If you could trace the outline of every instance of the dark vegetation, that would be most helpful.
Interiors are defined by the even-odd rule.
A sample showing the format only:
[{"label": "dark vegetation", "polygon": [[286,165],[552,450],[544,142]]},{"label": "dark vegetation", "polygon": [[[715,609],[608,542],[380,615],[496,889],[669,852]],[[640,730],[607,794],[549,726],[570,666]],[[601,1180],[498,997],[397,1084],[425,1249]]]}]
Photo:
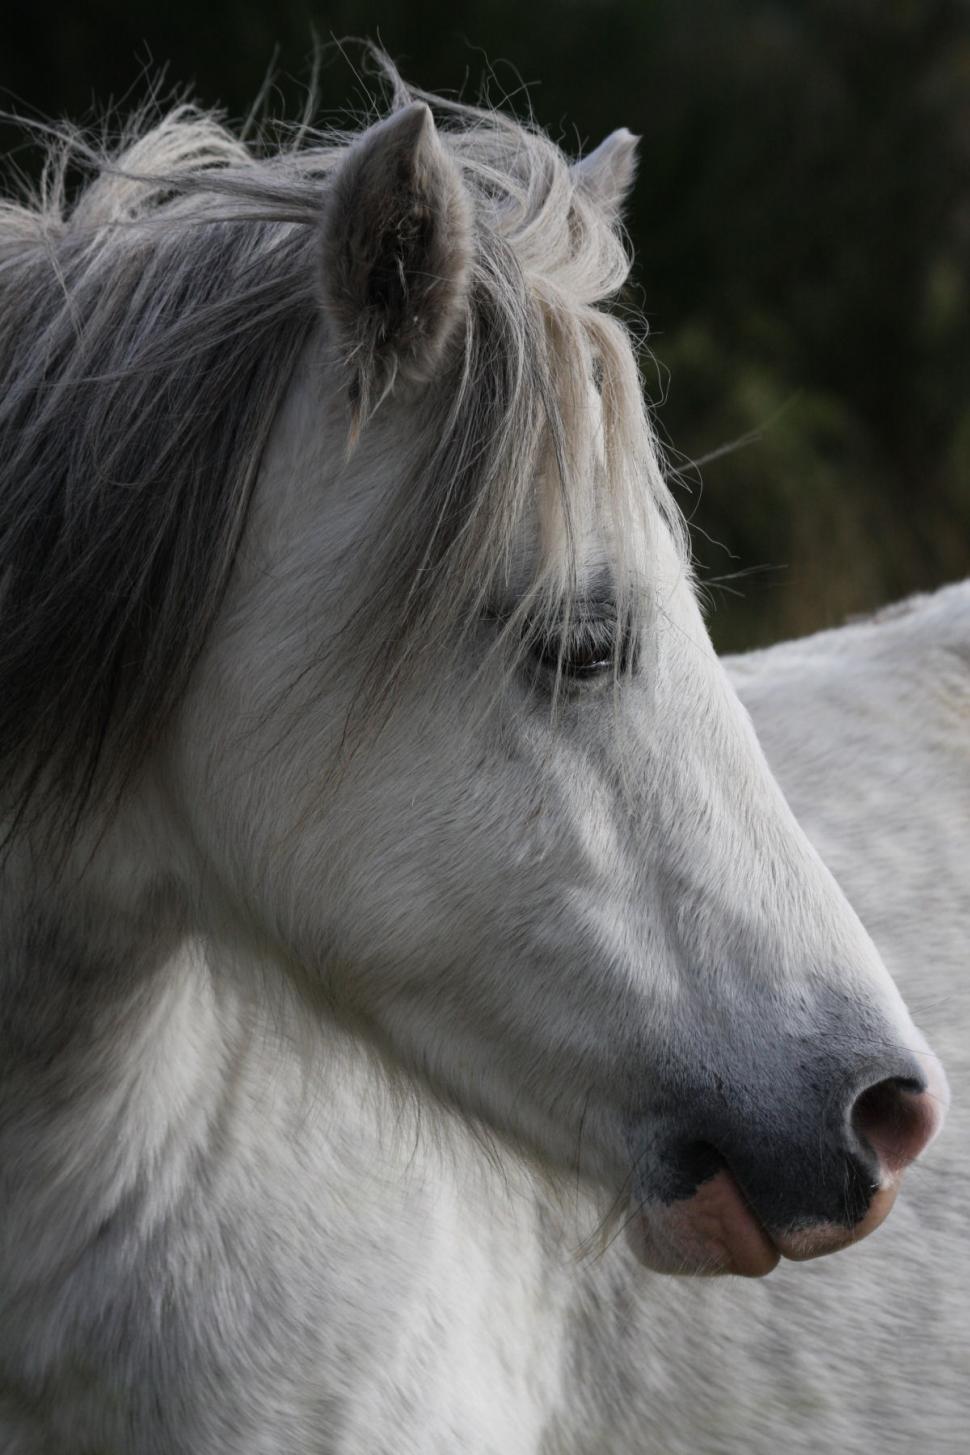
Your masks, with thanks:
[{"label": "dark vegetation", "polygon": [[[199,98],[242,117],[272,68],[278,79],[267,100],[271,113],[298,113],[313,36],[378,35],[408,77],[429,88],[476,95],[488,73],[491,99],[533,114],[569,148],[592,144],[621,123],[643,135],[640,179],[628,221],[638,257],[634,298],[651,320],[653,356],[643,368],[674,463],[679,465],[719,647],[736,648],[815,629],[896,597],[970,572],[970,332],[967,257],[970,235],[970,0],[532,0],[400,0],[396,3],[308,0],[24,2],[5,10],[0,103],[33,115],[91,117],[93,103],[135,104],[164,64],[169,87],[193,85]],[[323,112],[363,105],[359,50],[326,50],[319,82]],[[29,172],[37,157],[6,127],[0,143]]]}]

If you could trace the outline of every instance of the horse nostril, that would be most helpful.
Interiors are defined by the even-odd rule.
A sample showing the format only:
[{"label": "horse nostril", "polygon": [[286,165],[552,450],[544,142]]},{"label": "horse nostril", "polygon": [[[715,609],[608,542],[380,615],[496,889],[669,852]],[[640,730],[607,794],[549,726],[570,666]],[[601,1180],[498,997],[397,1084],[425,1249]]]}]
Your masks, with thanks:
[{"label": "horse nostril", "polygon": [[933,1138],[940,1124],[941,1112],[937,1099],[928,1093],[923,1082],[915,1077],[888,1077],[869,1087],[858,1096],[850,1111],[851,1124],[856,1135],[876,1153],[882,1172],[893,1174],[900,1172],[921,1153]]}]

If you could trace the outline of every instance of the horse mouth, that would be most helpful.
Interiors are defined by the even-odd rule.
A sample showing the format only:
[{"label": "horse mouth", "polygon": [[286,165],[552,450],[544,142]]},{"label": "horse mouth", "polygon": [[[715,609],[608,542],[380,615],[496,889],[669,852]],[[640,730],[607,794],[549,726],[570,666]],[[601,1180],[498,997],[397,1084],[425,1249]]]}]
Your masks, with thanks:
[{"label": "horse mouth", "polygon": [[628,1225],[628,1238],[638,1259],[652,1271],[707,1276],[730,1274],[753,1278],[765,1276],[777,1266],[782,1253],[757,1218],[730,1172],[724,1167],[698,1186],[690,1197],[664,1205],[654,1204],[640,1209]]},{"label": "horse mouth", "polygon": [[885,1177],[874,1190],[866,1215],[852,1225],[822,1221],[770,1234],[751,1207],[731,1172],[724,1166],[697,1187],[691,1196],[666,1204],[649,1204],[640,1208],[627,1227],[628,1240],[640,1262],[653,1271],[698,1276],[730,1274],[751,1278],[762,1277],[771,1272],[782,1257],[792,1261],[804,1261],[842,1250],[861,1240],[880,1225],[892,1208],[901,1178],[897,1175]]}]

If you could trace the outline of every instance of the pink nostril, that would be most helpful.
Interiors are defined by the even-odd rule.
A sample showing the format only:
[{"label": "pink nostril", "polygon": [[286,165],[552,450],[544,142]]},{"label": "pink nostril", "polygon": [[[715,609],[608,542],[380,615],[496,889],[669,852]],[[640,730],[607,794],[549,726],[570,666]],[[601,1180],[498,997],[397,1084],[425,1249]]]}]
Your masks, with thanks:
[{"label": "pink nostril", "polygon": [[938,1098],[922,1089],[918,1081],[897,1077],[886,1079],[870,1087],[858,1097],[852,1108],[851,1121],[854,1131],[876,1154],[883,1171],[892,1174],[900,1172],[926,1148],[939,1129],[942,1113]]}]

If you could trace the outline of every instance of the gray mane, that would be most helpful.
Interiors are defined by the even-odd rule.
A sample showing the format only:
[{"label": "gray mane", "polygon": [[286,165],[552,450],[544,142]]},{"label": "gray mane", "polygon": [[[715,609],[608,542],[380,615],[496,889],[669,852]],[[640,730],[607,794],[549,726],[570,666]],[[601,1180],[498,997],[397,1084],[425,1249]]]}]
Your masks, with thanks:
[{"label": "gray mane", "polygon": [[[184,105],[151,124],[139,122],[115,148],[101,148],[71,131],[54,137],[38,195],[0,204],[0,761],[8,812],[51,803],[77,815],[98,788],[123,786],[151,749],[178,703],[226,590],[268,436],[300,355],[322,328],[318,289],[320,219],[330,175],[354,138],[348,134],[305,131],[293,145],[266,152],[246,146],[214,117]],[[427,441],[386,524],[378,601],[383,680],[390,683],[432,634],[473,619],[491,596],[516,526],[533,503],[541,458],[552,449],[563,541],[578,492],[592,488],[579,478],[584,411],[578,388],[594,359],[606,406],[606,463],[620,538],[649,493],[674,521],[659,474],[626,332],[596,306],[620,288],[629,264],[619,237],[550,140],[498,114],[428,97],[475,203],[476,259],[463,342],[449,376],[415,404],[415,437]],[[550,549],[534,593],[558,613],[570,588],[569,553]],[[79,165],[89,178],[72,199],[66,178]],[[415,96],[391,73],[396,105]]]}]

